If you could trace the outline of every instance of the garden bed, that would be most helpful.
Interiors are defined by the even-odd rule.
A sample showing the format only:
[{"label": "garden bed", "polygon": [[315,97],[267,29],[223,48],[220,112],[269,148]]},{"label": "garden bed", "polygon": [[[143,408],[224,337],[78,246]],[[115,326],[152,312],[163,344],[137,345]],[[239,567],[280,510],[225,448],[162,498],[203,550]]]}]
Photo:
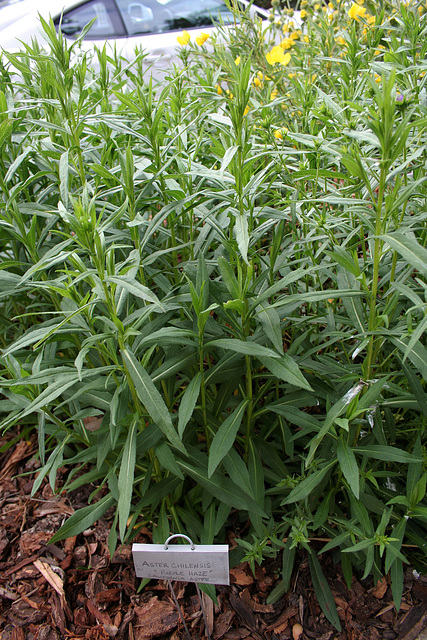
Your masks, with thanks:
[{"label": "garden bed", "polygon": [[[66,638],[104,640],[108,638],[146,640],[169,638],[176,640],[186,637],[166,583],[154,580],[141,591],[134,571],[130,545],[121,546],[111,559],[108,550],[109,521],[101,519],[82,534],[51,545],[49,539],[73,509],[85,506],[89,492],[84,490],[69,496],[55,495],[46,481],[33,498],[31,492],[37,466],[34,460],[35,441],[21,441],[3,453],[0,460],[0,625],[2,640],[62,640]],[[265,602],[279,580],[280,566],[278,560],[265,562],[252,573],[248,563],[241,563],[230,570],[231,586],[217,588],[218,605],[203,595],[212,639],[217,640],[286,640],[302,626],[301,640],[414,640],[427,621],[427,579],[416,577],[409,567],[405,574],[405,587],[400,611],[396,612],[392,601],[391,590],[386,580],[374,586],[371,580],[353,579],[352,587],[348,591],[339,565],[334,565],[329,554],[322,556],[322,567],[332,591],[343,628],[341,634],[332,627],[321,612],[311,581],[307,560],[301,553],[293,574],[289,591],[273,605]],[[175,591],[193,638],[204,638],[204,624],[194,586],[186,583],[175,583]],[[151,542],[151,533],[147,529],[138,536],[138,542]],[[236,533],[228,529],[226,542],[233,546]],[[2,447],[7,441],[4,437],[0,442]]]}]

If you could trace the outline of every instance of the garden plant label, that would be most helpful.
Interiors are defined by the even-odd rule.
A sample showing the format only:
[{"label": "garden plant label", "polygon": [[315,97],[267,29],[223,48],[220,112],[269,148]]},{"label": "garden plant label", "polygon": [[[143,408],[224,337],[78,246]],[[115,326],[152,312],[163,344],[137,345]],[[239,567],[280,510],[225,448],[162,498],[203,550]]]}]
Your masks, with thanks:
[{"label": "garden plant label", "polygon": [[188,545],[174,545],[165,549],[165,545],[159,544],[133,544],[132,550],[134,563],[137,577],[144,578],[150,578],[220,585],[229,585],[229,568],[228,545],[195,545],[193,549]]}]

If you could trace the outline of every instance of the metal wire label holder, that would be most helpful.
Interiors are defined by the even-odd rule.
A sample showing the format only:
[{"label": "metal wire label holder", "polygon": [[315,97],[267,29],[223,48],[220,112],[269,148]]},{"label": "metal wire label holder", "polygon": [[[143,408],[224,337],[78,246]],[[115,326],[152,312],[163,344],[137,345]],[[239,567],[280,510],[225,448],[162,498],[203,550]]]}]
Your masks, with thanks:
[{"label": "metal wire label holder", "polygon": [[[136,574],[139,578],[150,578],[167,580],[171,593],[189,639],[192,640],[172,586],[172,581],[182,581],[195,583],[196,589],[204,619],[206,635],[210,639],[206,615],[198,583],[202,584],[229,585],[229,572],[228,545],[195,545],[187,535],[181,534],[174,534],[169,537],[164,544],[133,544],[132,551]],[[175,545],[169,546],[169,542],[176,538],[185,538],[190,545]]]}]

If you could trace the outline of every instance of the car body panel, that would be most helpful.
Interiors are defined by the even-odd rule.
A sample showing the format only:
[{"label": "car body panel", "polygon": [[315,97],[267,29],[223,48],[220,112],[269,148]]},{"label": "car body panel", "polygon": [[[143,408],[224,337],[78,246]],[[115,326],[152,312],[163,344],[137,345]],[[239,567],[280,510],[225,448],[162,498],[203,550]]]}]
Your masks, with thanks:
[{"label": "car body panel", "polygon": [[[39,14],[46,20],[51,17],[57,25],[63,12],[63,34],[71,44],[77,36],[64,33],[67,29],[71,32],[75,28],[73,15],[79,15],[83,8],[92,3],[99,15],[101,4],[104,8],[102,17],[108,30],[114,20],[114,35],[96,35],[93,27],[82,42],[82,50],[93,51],[95,46],[101,46],[105,42],[114,47],[118,54],[131,61],[135,58],[137,48],[145,51],[144,66],[153,68],[153,76],[179,61],[177,54],[178,48],[177,37],[184,28],[190,32],[192,41],[203,32],[211,34],[216,27],[211,25],[189,26],[191,17],[194,16],[194,7],[200,7],[196,0],[85,0],[43,0],[42,9],[32,0],[18,0],[11,3],[0,2],[0,47],[7,52],[14,53],[22,49],[21,42],[29,44],[34,37],[43,45],[45,42],[38,18]],[[166,31],[128,35],[129,30],[149,29],[154,8],[162,12],[163,20],[160,25],[171,24],[173,29]],[[257,7],[250,7],[251,15],[259,15],[265,20],[269,13]],[[85,24],[91,16],[91,10],[84,12]],[[207,8],[205,14],[200,16],[199,22],[203,22],[208,12]],[[211,5],[220,0],[203,0]],[[249,5],[245,0],[238,0],[244,5]]]}]

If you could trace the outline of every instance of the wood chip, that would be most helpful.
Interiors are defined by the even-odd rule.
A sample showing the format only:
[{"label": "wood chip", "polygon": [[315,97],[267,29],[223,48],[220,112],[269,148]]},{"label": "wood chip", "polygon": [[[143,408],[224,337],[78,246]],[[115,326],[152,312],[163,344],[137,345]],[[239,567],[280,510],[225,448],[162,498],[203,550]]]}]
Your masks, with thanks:
[{"label": "wood chip", "polygon": [[48,564],[39,560],[35,560],[33,563],[34,565],[40,572],[46,580],[55,590],[60,596],[65,598],[65,596],[62,579],[54,572]]},{"label": "wood chip", "polygon": [[58,614],[61,618],[64,613],[68,619],[72,620],[72,614],[66,600],[63,584],[61,577],[53,571],[49,564],[40,560],[36,560],[32,563],[45,579],[52,587],[59,596],[60,606],[61,611]]},{"label": "wood chip", "polygon": [[0,472],[0,481],[8,477],[12,477],[15,466],[22,460],[27,457],[31,456],[36,450],[32,443],[28,444],[26,440],[20,440],[16,445],[12,453]]},{"label": "wood chip", "polygon": [[214,623],[214,604],[211,598],[206,594],[202,592],[201,594],[202,600],[203,605],[205,612],[209,634],[210,637],[213,633]]},{"label": "wood chip", "polygon": [[382,599],[387,591],[388,585],[387,577],[385,576],[380,580],[378,580],[376,587],[373,588],[369,590],[372,595],[378,599]]},{"label": "wood chip", "polygon": [[135,607],[135,613],[137,617],[137,624],[133,625],[135,640],[150,640],[158,636],[164,635],[177,627],[178,623],[179,615],[174,605],[168,602],[160,601],[156,595],[150,601],[143,605]]},{"label": "wood chip", "polygon": [[230,570],[230,582],[241,586],[253,585],[254,580],[253,576],[249,575],[241,565]]},{"label": "wood chip", "polygon": [[420,633],[427,626],[427,604],[423,601],[422,603],[410,609],[408,613],[401,622],[398,628],[399,634],[397,640],[415,640]]},{"label": "wood chip", "polygon": [[279,616],[275,622],[268,626],[266,630],[269,631],[274,630],[278,627],[286,623],[287,627],[288,620],[292,617],[298,615],[298,608],[292,604],[291,606],[287,607],[283,613]]},{"label": "wood chip", "polygon": [[274,606],[269,604],[261,604],[252,599],[248,587],[240,593],[240,597],[248,606],[253,612],[258,613],[274,613]]},{"label": "wood chip", "polygon": [[390,604],[382,609],[377,613],[375,617],[379,617],[388,612],[394,609],[394,604]]},{"label": "wood chip", "polygon": [[228,610],[220,614],[217,619],[215,624],[213,638],[214,636],[214,640],[220,640],[230,629],[232,621],[235,616],[235,612],[231,609]]},{"label": "wood chip", "polygon": [[88,598],[86,605],[89,612],[100,622],[105,625],[112,625],[111,619],[107,612],[100,611],[92,600]]},{"label": "wood chip", "polygon": [[15,593],[10,591],[2,587],[0,587],[0,597],[13,601],[17,600],[20,597]]}]

